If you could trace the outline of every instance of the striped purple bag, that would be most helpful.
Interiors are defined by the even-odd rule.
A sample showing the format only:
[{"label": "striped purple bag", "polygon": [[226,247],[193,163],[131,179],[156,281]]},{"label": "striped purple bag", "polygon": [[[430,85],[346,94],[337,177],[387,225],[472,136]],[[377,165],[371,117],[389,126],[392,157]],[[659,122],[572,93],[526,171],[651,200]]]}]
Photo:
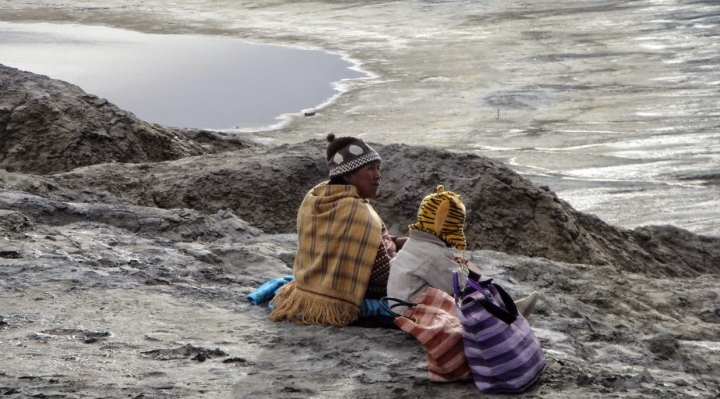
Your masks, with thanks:
[{"label": "striped purple bag", "polygon": [[460,289],[457,272],[454,272],[453,278],[455,302],[458,317],[463,328],[463,339],[465,355],[470,366],[475,384],[484,393],[519,393],[524,391],[536,382],[547,364],[540,344],[527,321],[518,311],[511,297],[503,288],[489,280],[478,282],[468,279],[465,287]]}]

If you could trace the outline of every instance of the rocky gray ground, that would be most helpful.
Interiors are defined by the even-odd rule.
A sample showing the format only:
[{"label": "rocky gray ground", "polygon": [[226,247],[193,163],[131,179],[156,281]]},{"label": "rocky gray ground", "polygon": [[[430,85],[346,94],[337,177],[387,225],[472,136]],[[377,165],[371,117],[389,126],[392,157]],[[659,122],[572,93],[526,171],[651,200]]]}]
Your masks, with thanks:
[{"label": "rocky gray ground", "polygon": [[[148,31],[226,33],[286,42],[338,43],[336,50],[350,49],[389,82],[351,90],[315,118],[298,119],[266,137],[287,137],[288,144],[267,146],[215,132],[174,130],[146,123],[67,84],[0,66],[0,285],[0,393],[9,398],[47,397],[60,398],[238,398],[242,397],[393,398],[481,396],[471,383],[435,384],[426,379],[424,350],[415,340],[396,330],[302,326],[269,322],[267,308],[250,305],[244,297],[267,279],[290,273],[296,242],[293,232],[296,207],[306,190],[326,175],[322,159],[324,132],[382,134],[385,127],[446,134],[474,129],[480,123],[496,123],[491,131],[506,129],[511,121],[456,112],[474,104],[487,78],[509,77],[506,70],[486,59],[481,77],[469,72],[466,57],[478,59],[466,28],[439,30],[433,36],[456,39],[457,46],[437,45],[413,31],[419,19],[406,16],[428,13],[426,22],[451,27],[460,11],[474,10],[475,2],[454,2],[452,13],[440,2],[187,2],[170,6],[161,0],[51,4],[28,0],[0,2],[3,19],[69,21],[107,24]],[[720,392],[720,318],[720,240],[668,226],[622,229],[575,210],[551,189],[533,184],[496,160],[389,141],[376,145],[386,163],[383,192],[374,205],[397,234],[413,219],[419,200],[439,183],[461,193],[471,212],[468,223],[469,257],[517,297],[537,289],[543,297],[530,321],[543,346],[550,366],[537,385],[522,398],[634,398],[717,397]],[[558,23],[578,24],[579,15],[599,22],[603,13],[641,10],[645,4],[539,2],[533,7],[518,1],[511,12],[469,13],[461,24],[507,28],[508,34],[538,15]],[[613,113],[615,98],[601,96],[575,120],[576,103],[563,102],[543,119],[540,111],[514,113],[511,123],[532,122],[551,131],[555,114],[574,127],[604,119]],[[397,36],[384,36],[356,21],[360,8],[364,15],[393,26]],[[429,45],[447,64],[425,76]],[[539,31],[528,44],[554,43],[553,36]],[[626,102],[652,103],[644,90]],[[624,62],[644,62],[640,55],[616,54]],[[623,118],[629,130],[641,121]],[[609,69],[603,79],[621,79]],[[327,32],[337,32],[339,38],[326,40]],[[397,63],[385,62],[398,51]],[[507,43],[522,42],[511,34]],[[661,118],[655,124],[673,123]]]},{"label": "rocky gray ground", "polygon": [[[269,146],[249,143],[238,149],[159,162],[122,163],[113,141],[99,142],[92,153],[104,163],[46,175],[0,171],[0,275],[0,341],[5,359],[0,370],[0,392],[9,397],[160,397],[305,397],[344,398],[478,395],[471,383],[435,384],[426,379],[423,348],[412,338],[394,330],[305,326],[270,322],[266,308],[249,305],[244,296],[268,279],[290,273],[295,248],[294,213],[305,190],[324,178],[323,140],[289,145]],[[538,187],[497,161],[420,146],[376,145],[386,163],[384,189],[375,206],[394,231],[404,233],[404,225],[413,219],[419,199],[440,182],[462,194],[470,210],[467,233],[472,250],[466,254],[517,297],[537,289],[544,296],[530,321],[544,347],[550,366],[526,397],[715,397],[718,393],[720,359],[719,240],[670,227],[619,229],[575,210],[547,188]],[[19,105],[4,108],[2,132],[23,131],[23,136],[5,135],[7,145],[39,141],[55,124]],[[95,139],[82,133],[96,116],[77,113],[63,140],[54,140],[32,158],[41,164],[56,154],[53,145]],[[53,88],[43,100],[50,108],[67,109],[78,103],[71,98],[78,88],[52,81]],[[47,79],[0,67],[0,81],[5,89],[16,75],[47,83]],[[204,149],[195,132],[179,132],[186,147]],[[12,83],[11,91],[28,90],[26,97],[44,97],[28,85]],[[21,171],[25,159],[5,157],[4,164]],[[35,124],[44,127],[35,131],[19,128]],[[152,153],[152,145],[145,143],[140,149]],[[130,118],[131,127],[143,123]]]}]

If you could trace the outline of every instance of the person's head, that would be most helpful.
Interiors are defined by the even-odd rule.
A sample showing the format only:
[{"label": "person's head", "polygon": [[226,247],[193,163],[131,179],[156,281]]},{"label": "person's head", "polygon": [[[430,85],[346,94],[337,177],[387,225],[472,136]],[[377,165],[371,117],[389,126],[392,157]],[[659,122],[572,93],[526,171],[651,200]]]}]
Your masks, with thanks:
[{"label": "person's head", "polygon": [[331,132],[327,137],[328,144],[327,149],[327,164],[332,184],[340,182],[355,186],[362,198],[373,199],[378,195],[381,178],[380,169],[381,159],[378,153],[361,139],[353,137],[336,137]]},{"label": "person's head", "polygon": [[422,201],[418,211],[418,217],[416,223],[409,225],[409,229],[427,232],[435,235],[441,239],[449,246],[462,250],[466,248],[466,241],[463,228],[466,214],[466,209],[458,194],[450,191],[445,191],[443,185],[438,185],[435,193],[426,196]]}]

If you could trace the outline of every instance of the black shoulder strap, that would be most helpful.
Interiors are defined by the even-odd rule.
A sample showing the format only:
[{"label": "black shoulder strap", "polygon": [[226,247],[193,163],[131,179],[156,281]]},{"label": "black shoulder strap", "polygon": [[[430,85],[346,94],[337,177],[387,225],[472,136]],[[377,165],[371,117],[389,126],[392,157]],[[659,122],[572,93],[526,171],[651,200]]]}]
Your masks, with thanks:
[{"label": "black shoulder strap", "polygon": [[[494,316],[507,324],[512,324],[517,319],[519,314],[516,305],[508,293],[500,286],[494,283],[490,280],[479,283],[468,279],[468,285],[484,295],[474,301],[481,306]],[[507,310],[501,308],[488,300],[488,291],[481,285],[493,285],[497,290],[505,307]]]},{"label": "black shoulder strap", "polygon": [[[380,301],[381,307],[389,313],[397,317],[401,317],[402,315],[395,312],[392,309],[399,306],[416,307],[417,305],[416,303],[410,302],[396,298],[390,297],[383,297]],[[391,305],[390,306],[390,301],[397,302]]]}]

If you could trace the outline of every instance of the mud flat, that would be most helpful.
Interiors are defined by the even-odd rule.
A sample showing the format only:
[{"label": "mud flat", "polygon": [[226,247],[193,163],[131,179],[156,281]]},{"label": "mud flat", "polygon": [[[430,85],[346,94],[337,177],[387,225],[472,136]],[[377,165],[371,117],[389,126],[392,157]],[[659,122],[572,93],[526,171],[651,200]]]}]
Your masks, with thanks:
[{"label": "mud flat", "polygon": [[717,166],[720,158],[717,105],[720,78],[717,3],[712,1],[640,1],[620,4],[601,0],[569,1],[491,1],[335,2],[184,1],[170,5],[163,1],[99,0],[90,5],[74,1],[50,5],[42,1],[23,0],[3,3],[1,19],[9,21],[49,21],[111,26],[145,32],[226,35],[257,42],[289,45],[336,52],[358,62],[376,78],[346,83],[347,93],[309,119],[297,114],[285,128],[253,135],[264,140],[285,143],[323,137],[326,132],[360,134],[373,142],[419,144],[473,152],[503,161],[539,184],[548,185],[577,208],[624,227],[670,223],[701,234],[720,235]]},{"label": "mud flat", "polygon": [[[491,83],[560,79],[549,61],[534,71],[498,63],[477,43],[494,38],[492,51],[521,55],[535,47],[566,38],[551,34],[554,26],[584,33],[588,47],[612,45],[613,41],[592,39],[602,31],[624,44],[627,32],[660,21],[637,15],[674,15],[688,25],[713,22],[701,15],[715,3],[672,4],[637,2],[621,5],[599,2],[506,2],[502,5],[471,2],[302,2],[185,2],[171,7],[163,2],[72,2],[49,6],[43,2],[15,1],[1,5],[3,19],[103,24],[152,32],[230,34],[256,40],[327,48],[361,60],[378,78],[348,87],[348,93],[312,117],[298,117],[280,131],[249,136],[149,125],[110,103],[63,83],[1,66],[0,141],[0,328],[0,392],[7,397],[121,398],[274,397],[278,398],[453,397],[479,394],[471,383],[435,384],[426,379],[424,350],[415,340],[395,330],[306,326],[270,322],[265,307],[251,306],[244,297],[269,278],[290,273],[295,248],[294,213],[305,191],[326,174],[322,160],[324,133],[363,134],[376,144],[386,164],[383,192],[374,205],[393,230],[400,233],[413,217],[419,199],[439,182],[460,192],[473,211],[468,224],[469,256],[516,297],[537,289],[543,296],[530,321],[545,350],[549,368],[526,397],[551,398],[716,397],[720,392],[720,319],[720,240],[671,226],[622,227],[574,208],[552,184],[542,185],[510,161],[451,149],[443,140],[462,142],[465,132],[483,132],[484,145],[505,143],[509,125],[521,127],[518,139],[559,134],[522,130],[556,115],[570,125],[623,123],[623,135],[647,124],[622,110],[643,100],[629,95],[623,106],[611,106],[626,96],[594,96],[597,107],[569,117],[601,88],[582,90],[588,97],[537,105],[533,111],[482,110]],[[606,71],[605,79],[626,82],[639,77],[647,55],[616,55],[619,65],[636,60],[635,75]],[[712,114],[692,119],[712,125]],[[695,188],[710,187],[711,173]],[[572,186],[573,180],[545,178]],[[413,136],[416,145],[397,144]],[[657,127],[669,121],[658,115]]]}]

